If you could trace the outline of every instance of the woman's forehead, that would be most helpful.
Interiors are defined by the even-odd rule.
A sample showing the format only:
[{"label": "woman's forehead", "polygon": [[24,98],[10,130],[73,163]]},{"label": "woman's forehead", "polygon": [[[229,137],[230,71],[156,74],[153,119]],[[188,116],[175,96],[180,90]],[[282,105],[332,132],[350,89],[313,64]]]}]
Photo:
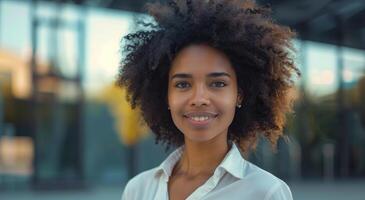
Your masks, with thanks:
[{"label": "woman's forehead", "polygon": [[181,50],[177,55],[173,61],[170,70],[170,77],[174,73],[199,73],[208,74],[214,72],[225,72],[230,74],[234,73],[234,71],[229,60],[225,54],[218,50],[207,45],[190,45]]}]

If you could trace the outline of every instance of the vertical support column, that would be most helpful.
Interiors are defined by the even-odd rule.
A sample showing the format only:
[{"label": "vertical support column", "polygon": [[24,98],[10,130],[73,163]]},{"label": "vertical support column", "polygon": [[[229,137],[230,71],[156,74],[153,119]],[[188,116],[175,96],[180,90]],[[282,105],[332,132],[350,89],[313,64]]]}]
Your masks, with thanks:
[{"label": "vertical support column", "polygon": [[337,44],[336,51],[337,65],[336,63],[337,69],[337,80],[338,84],[337,97],[336,95],[338,109],[337,113],[338,119],[338,127],[339,125],[337,136],[337,147],[336,151],[338,156],[339,168],[339,173],[340,177],[347,177],[349,174],[349,136],[347,128],[346,113],[344,101],[344,88],[343,73],[344,69],[343,50],[341,44],[343,44],[345,38],[344,31],[344,21],[338,16],[334,16],[338,28],[337,35]]},{"label": "vertical support column", "polygon": [[[50,19],[44,19],[36,14],[37,4],[38,0],[32,0],[30,17],[32,23],[31,30],[32,58],[31,62],[32,82],[31,115],[28,118],[31,123],[30,131],[34,142],[34,153],[33,166],[34,172],[32,176],[32,185],[39,189],[57,187],[84,187],[84,170],[83,159],[84,155],[83,134],[83,108],[85,100],[84,91],[82,84],[85,65],[85,37],[86,33],[85,28],[85,21],[86,7],[80,4],[78,8],[79,17],[75,22],[65,21],[57,15],[64,5],[62,1],[57,1],[55,4],[56,16]],[[37,133],[40,123],[39,113],[40,103],[39,99],[40,93],[38,86],[38,83],[41,78],[48,78],[46,76],[57,79],[57,81],[66,81],[74,83],[78,93],[78,94],[74,109],[75,113],[73,116],[77,119],[73,122],[72,132],[72,141],[75,154],[73,154],[71,164],[77,178],[77,179],[68,180],[70,178],[58,177],[61,179],[46,180],[42,180],[40,172],[40,148],[39,133]],[[37,61],[36,61],[38,36],[38,30],[42,25],[52,32],[49,37],[49,45],[50,53],[48,56],[51,61],[51,67],[58,67],[58,31],[68,28],[76,32],[78,53],[77,70],[75,77],[69,77],[65,76],[56,69],[48,74],[41,76],[37,74]],[[58,102],[57,95],[47,100],[51,100],[52,112],[60,108],[60,102]],[[58,141],[61,146],[63,142],[59,140],[59,135],[53,135],[54,141]],[[53,122],[58,120],[54,120],[58,115],[54,113]],[[64,186],[62,181],[69,181]]]},{"label": "vertical support column", "polygon": [[310,148],[309,143],[309,135],[310,133],[308,123],[308,118],[306,110],[308,105],[306,92],[308,83],[307,78],[308,77],[307,72],[307,43],[306,39],[309,29],[308,25],[309,24],[305,23],[301,25],[300,33],[301,31],[301,41],[300,50],[301,54],[300,60],[302,68],[301,70],[302,76],[300,86],[301,101],[298,110],[298,116],[299,120],[298,125],[299,132],[301,133],[298,139],[299,141],[300,159],[300,169],[301,167],[300,176],[306,176],[310,175],[312,169],[311,164],[310,154],[307,152],[302,152],[309,148]]},{"label": "vertical support column", "polygon": [[[3,131],[3,125],[2,127],[3,121],[3,115],[4,111],[3,106],[3,100],[1,88],[0,89],[0,138],[1,138]],[[2,38],[2,22],[1,24],[2,20],[2,1],[0,0],[0,46],[1,48]],[[1,81],[0,79],[0,83],[1,85]]]},{"label": "vertical support column", "polygon": [[33,171],[32,178],[32,184],[35,185],[39,180],[39,154],[37,134],[37,122],[38,124],[37,117],[37,76],[36,72],[37,64],[36,58],[37,50],[37,30],[38,22],[36,14],[37,4],[37,0],[33,0],[30,2],[31,6],[30,12],[31,26],[31,44],[32,50],[31,63],[30,67],[31,69],[32,83],[31,108],[31,114],[29,120],[31,121],[31,125],[30,130],[34,145]]},{"label": "vertical support column", "polygon": [[2,18],[2,12],[3,14],[2,9],[2,0],[0,0],[0,45],[1,47],[2,39],[2,34],[1,36],[2,31],[1,33],[2,27],[2,22],[1,24],[2,20],[1,22]]},{"label": "vertical support column", "polygon": [[85,141],[84,134],[84,113],[85,95],[84,91],[83,84],[85,69],[85,44],[86,44],[85,40],[86,35],[85,24],[85,16],[87,13],[86,7],[81,5],[79,7],[79,18],[77,23],[78,43],[78,51],[77,72],[76,85],[78,93],[78,99],[76,108],[76,112],[77,118],[79,123],[76,124],[77,131],[76,131],[78,135],[77,138],[78,149],[77,156],[76,170],[80,180],[84,180],[85,176],[84,171],[84,139]]}]

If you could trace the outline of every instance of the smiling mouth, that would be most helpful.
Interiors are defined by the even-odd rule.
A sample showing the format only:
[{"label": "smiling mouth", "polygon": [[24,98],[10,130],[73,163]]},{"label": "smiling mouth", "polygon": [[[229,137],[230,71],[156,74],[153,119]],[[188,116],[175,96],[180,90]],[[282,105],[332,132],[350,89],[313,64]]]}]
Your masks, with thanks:
[{"label": "smiling mouth", "polygon": [[210,113],[191,113],[183,116],[186,118],[187,118],[191,125],[199,127],[207,126],[210,122],[218,116],[218,114]]},{"label": "smiling mouth", "polygon": [[201,116],[187,117],[187,116],[185,117],[193,121],[200,122],[208,121],[208,120],[217,117],[215,116]]},{"label": "smiling mouth", "polygon": [[205,121],[209,119],[209,117],[207,116],[202,116],[200,117],[191,117],[191,119],[195,121],[200,121],[198,122],[202,121]]}]

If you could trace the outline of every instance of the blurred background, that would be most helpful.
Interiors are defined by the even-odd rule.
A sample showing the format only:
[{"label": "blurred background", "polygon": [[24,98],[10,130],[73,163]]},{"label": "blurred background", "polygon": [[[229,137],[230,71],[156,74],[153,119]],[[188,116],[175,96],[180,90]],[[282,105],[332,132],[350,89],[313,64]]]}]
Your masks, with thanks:
[{"label": "blurred background", "polygon": [[[0,0],[0,200],[45,199],[120,199],[125,184],[129,178],[142,171],[157,166],[168,154],[163,147],[155,145],[153,136],[143,124],[138,123],[139,116],[137,112],[130,109],[124,99],[124,91],[113,86],[121,56],[119,49],[122,36],[134,31],[137,18],[145,17],[143,6],[148,0],[32,0]],[[257,150],[249,156],[249,160],[286,181],[292,189],[294,199],[364,199],[365,177],[365,0],[258,0],[259,4],[271,4],[276,22],[291,26],[298,34],[298,38],[294,41],[297,51],[296,61],[302,72],[302,77],[296,81],[298,100],[295,104],[295,113],[289,117],[285,131],[289,136],[289,141],[279,140],[277,153],[272,153],[268,141],[260,141]]]}]

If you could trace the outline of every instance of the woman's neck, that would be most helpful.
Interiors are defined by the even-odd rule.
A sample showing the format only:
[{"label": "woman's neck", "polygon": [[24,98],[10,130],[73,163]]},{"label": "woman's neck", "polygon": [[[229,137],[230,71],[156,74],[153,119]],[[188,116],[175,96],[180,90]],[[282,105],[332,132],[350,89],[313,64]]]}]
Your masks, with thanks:
[{"label": "woman's neck", "polygon": [[228,146],[227,140],[216,140],[205,142],[196,142],[185,140],[185,146],[183,154],[180,160],[174,170],[177,175],[183,175],[188,177],[205,176],[211,176],[216,168],[221,162],[223,160],[229,149],[229,144]]}]

